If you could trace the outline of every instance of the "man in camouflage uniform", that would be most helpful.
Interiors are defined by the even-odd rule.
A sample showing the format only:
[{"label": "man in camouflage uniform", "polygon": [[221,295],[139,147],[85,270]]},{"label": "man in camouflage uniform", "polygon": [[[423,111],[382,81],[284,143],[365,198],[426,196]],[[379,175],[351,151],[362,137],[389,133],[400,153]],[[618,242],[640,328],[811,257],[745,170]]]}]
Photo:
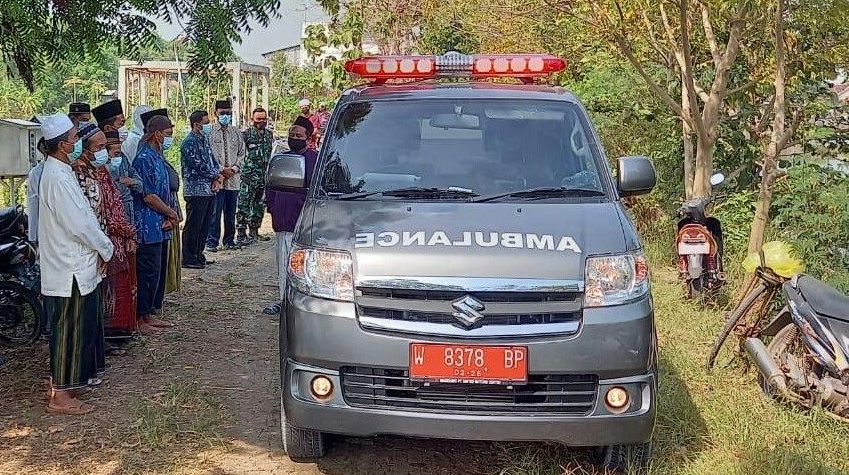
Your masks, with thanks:
[{"label": "man in camouflage uniform", "polygon": [[266,207],[264,196],[266,168],[270,157],[274,141],[272,132],[267,129],[268,120],[266,111],[262,108],[256,108],[252,114],[252,125],[243,132],[246,148],[246,155],[243,167],[241,171],[241,181],[238,199],[237,224],[237,240],[236,245],[243,246],[259,240],[266,241],[271,238],[264,236],[260,236],[258,231],[262,223]]}]

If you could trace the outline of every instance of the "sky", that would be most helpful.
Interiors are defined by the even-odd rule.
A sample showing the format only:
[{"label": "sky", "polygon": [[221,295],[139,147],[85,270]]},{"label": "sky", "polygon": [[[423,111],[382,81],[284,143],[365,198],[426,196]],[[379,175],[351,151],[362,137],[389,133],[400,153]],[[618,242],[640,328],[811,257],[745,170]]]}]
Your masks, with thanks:
[{"label": "sky", "polygon": [[[312,0],[282,0],[279,12],[282,18],[271,21],[265,29],[254,24],[250,26],[254,28],[250,35],[243,36],[241,44],[234,45],[235,53],[245,62],[261,65],[265,65],[265,61],[261,54],[267,52],[300,43],[301,25],[303,21],[318,21],[327,19],[327,14]],[[168,40],[172,40],[182,32],[182,28],[175,24],[169,24],[154,18],[159,35]]]}]

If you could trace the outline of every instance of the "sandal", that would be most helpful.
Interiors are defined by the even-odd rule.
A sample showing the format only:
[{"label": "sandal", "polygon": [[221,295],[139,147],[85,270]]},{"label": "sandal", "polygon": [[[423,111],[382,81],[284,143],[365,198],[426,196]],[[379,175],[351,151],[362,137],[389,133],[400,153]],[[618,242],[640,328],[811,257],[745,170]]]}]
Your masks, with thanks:
[{"label": "sandal", "polygon": [[107,348],[106,349],[106,353],[107,355],[116,356],[122,356],[127,354],[127,351],[125,349],[115,346],[111,346]]},{"label": "sandal", "polygon": [[[78,389],[70,390],[72,397],[77,398],[81,397],[86,396],[93,392],[93,389],[90,387],[84,387]],[[53,393],[52,389],[48,388],[46,392],[46,400],[49,402],[52,397]]]},{"label": "sandal", "polygon": [[52,401],[48,403],[46,411],[53,414],[72,415],[84,415],[90,413],[94,410],[94,407],[83,402],[73,399],[74,403],[77,403],[67,406],[54,406]]},{"label": "sandal", "polygon": [[88,379],[88,386],[93,387],[99,386],[103,383],[103,379],[99,378],[92,378]]}]

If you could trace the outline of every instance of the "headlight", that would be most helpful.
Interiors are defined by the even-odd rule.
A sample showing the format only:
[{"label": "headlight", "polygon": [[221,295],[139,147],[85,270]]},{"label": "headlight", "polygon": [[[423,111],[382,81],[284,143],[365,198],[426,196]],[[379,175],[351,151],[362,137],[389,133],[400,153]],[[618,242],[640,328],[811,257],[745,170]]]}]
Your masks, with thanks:
[{"label": "headlight", "polygon": [[296,248],[290,253],[288,269],[288,273],[291,284],[303,293],[317,297],[345,301],[353,301],[352,257],[349,253],[341,251],[334,251],[306,248]]},{"label": "headlight", "polygon": [[584,307],[594,307],[618,305],[633,301],[645,295],[649,289],[649,270],[647,261],[642,253],[622,254],[624,255],[588,257],[586,261],[585,290]]}]

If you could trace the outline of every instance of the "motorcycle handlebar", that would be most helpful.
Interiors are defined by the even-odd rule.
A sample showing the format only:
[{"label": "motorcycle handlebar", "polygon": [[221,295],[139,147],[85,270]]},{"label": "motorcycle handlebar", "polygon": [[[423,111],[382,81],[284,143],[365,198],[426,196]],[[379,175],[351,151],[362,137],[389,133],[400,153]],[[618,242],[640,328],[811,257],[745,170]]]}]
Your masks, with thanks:
[{"label": "motorcycle handlebar", "polygon": [[688,200],[681,205],[676,212],[676,213],[680,218],[687,214],[689,208],[705,207],[709,204],[725,199],[727,195],[725,193],[712,195],[706,197]]}]

